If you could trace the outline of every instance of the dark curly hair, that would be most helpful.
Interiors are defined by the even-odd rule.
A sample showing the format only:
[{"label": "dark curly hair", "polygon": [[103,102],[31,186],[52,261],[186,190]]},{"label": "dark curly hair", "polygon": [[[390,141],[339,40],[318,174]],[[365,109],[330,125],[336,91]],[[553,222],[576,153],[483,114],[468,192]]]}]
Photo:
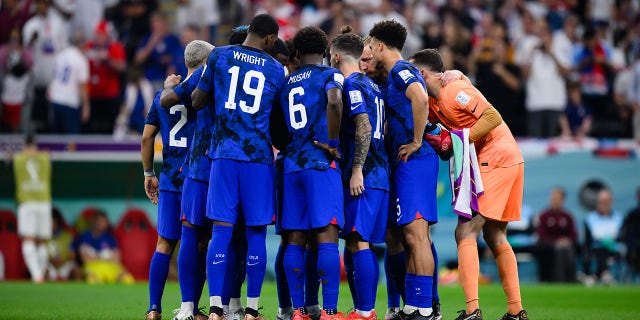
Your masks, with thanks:
[{"label": "dark curly hair", "polygon": [[364,45],[361,37],[351,32],[352,28],[348,25],[341,28],[341,34],[333,38],[331,42],[332,49],[352,57],[358,60],[362,53]]},{"label": "dark curly hair", "polygon": [[369,33],[370,36],[382,42],[387,46],[398,50],[402,50],[407,36],[407,29],[403,25],[398,22],[394,20],[385,20],[387,21],[382,21],[375,24]]},{"label": "dark curly hair", "polygon": [[297,50],[294,45],[293,40],[294,39],[287,39],[285,42],[286,45],[289,51],[289,59],[290,61],[294,59],[297,55],[298,54]]},{"label": "dark curly hair", "polygon": [[279,30],[279,26],[276,21],[271,15],[265,14],[259,14],[254,17],[249,25],[248,32],[256,34],[262,38],[271,35],[277,35]]},{"label": "dark curly hair", "polygon": [[297,32],[294,37],[293,40],[294,47],[298,50],[298,55],[313,54],[325,54],[328,44],[328,40],[327,36],[324,31],[316,27],[304,27]]},{"label": "dark curly hair", "polygon": [[407,59],[416,65],[427,67],[430,71],[437,72],[444,72],[444,65],[441,57],[437,49],[424,49],[417,52],[412,55]]}]

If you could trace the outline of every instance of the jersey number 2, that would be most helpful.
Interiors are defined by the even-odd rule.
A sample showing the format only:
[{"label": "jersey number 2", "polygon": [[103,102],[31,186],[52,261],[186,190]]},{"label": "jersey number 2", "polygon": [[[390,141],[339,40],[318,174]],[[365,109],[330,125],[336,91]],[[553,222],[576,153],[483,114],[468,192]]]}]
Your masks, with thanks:
[{"label": "jersey number 2", "polygon": [[176,112],[180,112],[180,119],[173,127],[170,131],[170,140],[169,145],[173,147],[187,147],[187,137],[181,137],[180,139],[176,139],[176,136],[181,129],[187,122],[187,108],[183,105],[175,105],[170,108],[170,114],[176,114]]},{"label": "jersey number 2", "polygon": [[[240,109],[244,112],[251,114],[256,113],[259,109],[265,82],[265,77],[263,73],[253,70],[251,70],[245,73],[242,88],[246,94],[254,96],[253,106],[247,106],[246,101],[242,100],[239,101]],[[228,99],[225,104],[225,108],[230,109],[236,109],[236,105],[235,100],[239,77],[240,67],[238,66],[233,66],[227,72],[231,74],[231,78]],[[252,79],[257,79],[257,85],[255,88],[251,87]]]}]

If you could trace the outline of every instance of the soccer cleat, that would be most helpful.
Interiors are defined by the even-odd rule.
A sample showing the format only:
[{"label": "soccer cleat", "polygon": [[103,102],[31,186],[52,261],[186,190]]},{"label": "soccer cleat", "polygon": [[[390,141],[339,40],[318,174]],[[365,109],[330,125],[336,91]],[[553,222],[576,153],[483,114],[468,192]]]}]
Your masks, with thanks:
[{"label": "soccer cleat", "polygon": [[225,318],[228,320],[244,320],[245,318],[245,313],[243,308],[238,308],[240,309],[233,310],[229,310],[229,315]]},{"label": "soccer cleat", "polygon": [[293,316],[293,310],[292,308],[288,308],[288,311],[286,311],[283,313],[282,314],[280,308],[276,314],[276,320],[292,320]]},{"label": "soccer cleat", "polygon": [[433,311],[433,320],[442,320],[443,318],[442,314],[441,309],[440,303],[434,300],[432,305]]},{"label": "soccer cleat", "polygon": [[528,320],[528,315],[526,311],[527,310],[521,310],[518,314],[514,315],[511,315],[507,313],[505,313],[500,320]]},{"label": "soccer cleat", "polygon": [[266,319],[263,315],[259,314],[258,315],[257,317],[253,317],[253,316],[249,314],[245,314],[245,316],[243,320],[266,320]]},{"label": "soccer cleat", "polygon": [[173,311],[176,315],[171,319],[174,320],[195,320],[195,318],[192,312],[192,310],[186,311],[188,310],[177,309]]},{"label": "soccer cleat", "polygon": [[400,313],[400,309],[397,307],[391,307],[393,308],[388,308],[384,318],[385,320],[400,319],[398,318],[393,318],[395,317]]},{"label": "soccer cleat", "polygon": [[225,317],[224,316],[220,316],[214,313],[211,313],[208,318],[208,320],[225,320]]},{"label": "soccer cleat", "polygon": [[357,311],[353,310],[355,311],[350,312],[345,319],[350,320],[377,320],[377,316],[375,310],[371,311],[370,315],[367,317],[365,317],[357,313]]},{"label": "soccer cleat", "polygon": [[295,309],[297,310],[294,310],[291,320],[310,320],[310,318],[308,314],[304,314],[299,310]]},{"label": "soccer cleat", "polygon": [[419,310],[415,310],[412,314],[407,314],[403,311],[401,311],[398,315],[399,319],[406,320],[433,320],[434,315],[433,312],[431,314],[427,316],[423,316],[423,315],[419,313]]},{"label": "soccer cleat", "polygon": [[456,320],[482,320],[482,313],[480,309],[476,309],[470,314],[466,314],[466,312],[467,311],[463,310],[458,311],[459,314]]},{"label": "soccer cleat", "polygon": [[310,319],[313,320],[319,320],[321,316],[321,310],[319,306],[317,305],[313,306],[306,307],[306,309]]},{"label": "soccer cleat", "polygon": [[156,310],[152,310],[154,309],[150,310],[145,314],[145,320],[161,320],[162,317],[160,313]]},{"label": "soccer cleat", "polygon": [[208,320],[208,317],[205,315],[201,313],[198,313],[194,315],[194,320]]},{"label": "soccer cleat", "polygon": [[321,313],[319,320],[345,320],[344,314],[340,312],[335,313],[337,314],[332,315],[328,315],[325,310],[322,310]]}]

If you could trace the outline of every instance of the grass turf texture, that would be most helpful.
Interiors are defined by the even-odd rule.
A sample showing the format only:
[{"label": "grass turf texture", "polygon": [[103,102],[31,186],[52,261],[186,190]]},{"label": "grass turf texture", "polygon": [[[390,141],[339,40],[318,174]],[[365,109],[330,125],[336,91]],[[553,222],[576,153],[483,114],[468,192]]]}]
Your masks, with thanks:
[{"label": "grass turf texture", "polygon": [[[36,285],[29,282],[0,282],[0,319],[143,319],[148,305],[147,283],[140,283],[130,286],[120,285],[89,285],[82,283],[50,283],[42,285]],[[528,285],[522,287],[522,295],[526,308],[533,319],[640,319],[640,287],[623,286],[619,287],[598,287],[586,288],[580,285]],[[481,305],[485,319],[498,319],[506,310],[504,294],[499,285],[480,286]],[[444,286],[439,290],[445,319],[454,319],[457,315],[456,311],[464,307],[462,289],[458,286]],[[269,319],[274,319],[277,308],[277,296],[274,282],[265,282],[260,303],[264,308],[260,311]],[[173,317],[172,309],[179,307],[180,302],[179,287],[174,281],[167,284],[163,299],[164,319],[169,320]],[[340,311],[346,312],[351,305],[348,287],[344,283],[340,289]],[[382,320],[386,309],[386,293],[384,287],[380,286],[378,292],[377,311]],[[201,305],[208,304],[206,300],[202,298]]]}]

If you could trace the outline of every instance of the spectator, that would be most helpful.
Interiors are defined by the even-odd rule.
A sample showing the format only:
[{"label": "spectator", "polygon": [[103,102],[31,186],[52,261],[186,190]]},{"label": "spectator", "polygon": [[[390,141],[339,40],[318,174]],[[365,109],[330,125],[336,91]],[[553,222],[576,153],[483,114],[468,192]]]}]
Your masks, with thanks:
[{"label": "spectator", "polygon": [[470,31],[462,27],[461,23],[452,15],[446,15],[443,21],[443,46],[450,50],[453,58],[453,68],[461,71],[465,74],[467,71],[467,58],[471,52],[470,38],[471,34]]},{"label": "spectator", "polygon": [[551,32],[549,28],[542,20],[538,28],[539,32],[539,45],[531,52],[531,56],[522,64],[523,72],[526,82],[526,93],[525,104],[527,111],[527,125],[529,136],[546,138],[554,136],[559,133],[559,118],[566,106],[567,100],[565,77],[568,71],[560,62],[552,50],[552,43]]},{"label": "spectator", "polygon": [[582,101],[580,85],[577,83],[570,83],[568,86],[568,102],[563,114],[560,115],[560,119],[561,136],[565,138],[575,138],[580,140],[587,136],[591,129],[591,113],[589,108]]},{"label": "spectator", "polygon": [[75,248],[78,252],[86,275],[87,282],[92,284],[99,283],[114,283],[118,282],[127,284],[131,284],[135,281],[121,263],[120,256],[120,252],[105,212],[99,211],[93,214],[91,230],[84,233],[78,238]]},{"label": "spectator", "polygon": [[24,149],[14,156],[12,162],[15,179],[16,193],[16,200],[18,204],[18,233],[22,240],[22,254],[33,281],[37,283],[44,283],[48,257],[46,242],[51,238],[52,229],[51,212],[52,208],[51,201],[51,164],[48,153],[39,151],[32,134],[26,134]]},{"label": "spectator", "polygon": [[[623,221],[623,216],[612,208],[613,199],[611,191],[604,189],[598,193],[596,209],[588,214],[585,223],[585,256],[583,262],[583,269],[586,275],[583,282],[587,285],[592,285],[598,280],[605,284],[612,284],[616,282],[609,269],[615,259],[620,257],[621,244],[618,242]],[[592,268],[592,264],[595,260],[596,270],[594,274]]]},{"label": "spectator", "polygon": [[152,85],[142,74],[142,70],[138,68],[133,68],[129,74],[129,81],[126,86],[124,96],[124,101],[121,107],[119,115],[117,119],[114,135],[115,139],[121,139],[128,133],[138,135],[142,134],[144,127],[146,115],[154,99],[154,91]]},{"label": "spectator", "polygon": [[173,57],[174,59],[173,64],[175,67],[175,74],[180,75],[184,80],[187,75],[187,67],[184,60],[184,51],[188,43],[195,40],[202,38],[199,33],[199,28],[195,25],[188,25],[180,32],[180,46],[175,48],[174,49]]},{"label": "spectator", "polygon": [[178,7],[176,11],[176,30],[184,30],[189,26],[195,26],[197,32],[195,32],[201,36],[197,39],[202,39],[214,44],[217,26],[220,24],[220,13],[217,0],[178,0]]},{"label": "spectator", "polygon": [[179,39],[174,35],[170,33],[165,16],[158,12],[152,14],[151,23],[151,31],[141,42],[136,53],[135,60],[135,64],[143,67],[145,77],[153,84],[154,90],[158,90],[162,88],[165,77],[170,74],[175,73],[174,58],[176,48],[180,47]]},{"label": "spectator", "polygon": [[98,25],[105,19],[105,11],[107,8],[114,7],[118,2],[118,0],[83,0],[81,1],[75,1],[75,6],[72,21],[72,26],[74,30],[81,32],[86,39],[94,39],[94,33],[97,29]]},{"label": "spectator", "polygon": [[0,77],[3,79],[0,85],[1,96],[0,97],[0,111],[1,115],[0,120],[2,131],[17,132],[21,122],[21,115],[26,98],[26,94],[30,77],[30,71],[33,64],[33,55],[29,49],[23,47],[20,29],[15,28],[11,31],[9,43],[0,47]]},{"label": "spectator", "polygon": [[52,238],[48,244],[49,256],[48,269],[48,277],[50,281],[67,280],[79,280],[82,276],[81,271],[77,265],[75,252],[71,250],[74,239],[74,234],[70,228],[66,224],[59,210],[55,208],[52,211]]},{"label": "spectator", "polygon": [[142,38],[149,33],[150,27],[150,18],[153,12],[157,11],[158,5],[157,0],[120,0],[115,12],[113,19],[121,41],[125,44],[125,50],[127,54],[127,61],[133,61],[136,50]]},{"label": "spectator", "polygon": [[633,63],[631,66],[631,76],[630,82],[627,88],[626,96],[626,100],[629,104],[631,109],[632,115],[632,127],[633,137],[640,145],[640,50],[636,55]]},{"label": "spectator", "polygon": [[573,68],[573,57],[575,52],[578,48],[577,28],[579,23],[579,21],[577,17],[573,15],[569,15],[564,20],[562,29],[554,32],[552,39],[552,52],[559,62],[563,67],[569,69]]},{"label": "spectator", "polygon": [[[330,38],[340,34],[340,28],[345,25],[349,25],[360,28],[356,21],[355,14],[352,9],[347,8],[343,0],[330,0],[330,13],[327,18],[320,24],[319,28],[323,30],[328,36]],[[368,30],[363,30],[364,32],[368,32]]]},{"label": "spectator", "polygon": [[49,115],[49,104],[47,98],[47,87],[54,77],[54,62],[57,54],[67,47],[68,43],[68,34],[66,30],[64,21],[49,8],[51,4],[50,0],[35,0],[36,8],[35,15],[27,21],[23,29],[23,40],[26,48],[30,48],[34,55],[33,77],[30,102],[28,105],[29,109],[25,114],[31,119],[38,130],[47,131],[50,122]]},{"label": "spectator", "polygon": [[507,46],[503,40],[493,39],[490,47],[483,54],[482,60],[478,60],[475,67],[477,87],[484,94],[487,99],[500,113],[503,119],[509,126],[515,136],[522,136],[526,135],[526,113],[522,101],[522,87],[520,79],[521,71],[519,67],[509,62],[507,58],[508,52]]},{"label": "spectator", "polygon": [[0,47],[10,41],[10,33],[16,28],[20,30],[29,18],[29,7],[30,1],[21,3],[21,0],[5,0],[1,2],[0,13]]},{"label": "spectator", "polygon": [[89,74],[89,64],[87,58],[81,50],[84,46],[84,41],[81,33],[76,33],[72,39],[71,45],[56,55],[55,62],[55,76],[50,85],[48,93],[53,111],[54,117],[54,131],[61,133],[75,134],[80,133],[81,124],[88,122],[90,114],[89,94],[88,90]]},{"label": "spectator", "polygon": [[93,38],[87,45],[87,55],[90,67],[90,76],[89,90],[91,110],[90,130],[94,133],[105,133],[109,134],[113,132],[115,120],[118,114],[121,102],[121,77],[126,68],[125,54],[124,47],[117,41],[112,38],[109,22],[102,21],[97,25]]},{"label": "spectator", "polygon": [[636,194],[637,206],[629,211],[624,221],[621,233],[621,240],[625,243],[627,251],[626,256],[627,261],[633,272],[640,273],[640,187],[637,188]]},{"label": "spectator", "polygon": [[540,250],[539,258],[540,266],[540,280],[544,282],[574,282],[576,274],[576,260],[577,234],[573,216],[564,208],[565,192],[562,188],[557,187],[552,189],[550,196],[550,204],[548,208],[540,214],[537,230],[538,239],[538,243]]}]

